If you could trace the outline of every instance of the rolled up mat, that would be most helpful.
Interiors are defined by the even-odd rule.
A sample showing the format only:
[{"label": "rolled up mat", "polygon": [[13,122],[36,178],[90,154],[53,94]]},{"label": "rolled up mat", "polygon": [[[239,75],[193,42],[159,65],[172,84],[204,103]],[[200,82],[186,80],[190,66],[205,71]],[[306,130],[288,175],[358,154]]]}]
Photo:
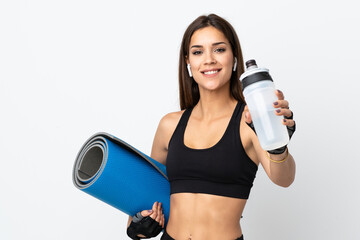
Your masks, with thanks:
[{"label": "rolled up mat", "polygon": [[166,226],[170,208],[170,186],[166,172],[166,167],[162,164],[151,158],[127,143],[107,133],[101,132],[90,137],[84,144],[80,150],[76,158],[73,170],[73,181],[75,186],[79,189],[89,194],[114,207],[131,216],[142,210],[152,209],[153,203],[157,201],[162,203]]}]

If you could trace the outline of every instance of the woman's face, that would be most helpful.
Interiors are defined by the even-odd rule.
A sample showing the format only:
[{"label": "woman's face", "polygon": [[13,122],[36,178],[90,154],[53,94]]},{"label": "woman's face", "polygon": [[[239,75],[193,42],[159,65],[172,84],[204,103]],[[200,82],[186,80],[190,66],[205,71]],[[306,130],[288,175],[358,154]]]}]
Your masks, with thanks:
[{"label": "woman's face", "polygon": [[231,76],[234,63],[234,58],[230,43],[221,31],[211,26],[196,30],[190,39],[189,55],[187,58],[187,64],[190,64],[192,73],[194,80],[198,83],[199,87],[208,90],[215,90],[220,88],[230,81]]}]

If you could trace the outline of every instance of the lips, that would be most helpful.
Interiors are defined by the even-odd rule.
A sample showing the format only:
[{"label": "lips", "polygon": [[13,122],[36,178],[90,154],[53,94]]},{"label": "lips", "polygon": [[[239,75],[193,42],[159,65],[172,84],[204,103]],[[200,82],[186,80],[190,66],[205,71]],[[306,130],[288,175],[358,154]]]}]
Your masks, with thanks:
[{"label": "lips", "polygon": [[202,74],[207,75],[212,75],[216,74],[222,70],[220,69],[210,69],[202,71],[201,72]]}]

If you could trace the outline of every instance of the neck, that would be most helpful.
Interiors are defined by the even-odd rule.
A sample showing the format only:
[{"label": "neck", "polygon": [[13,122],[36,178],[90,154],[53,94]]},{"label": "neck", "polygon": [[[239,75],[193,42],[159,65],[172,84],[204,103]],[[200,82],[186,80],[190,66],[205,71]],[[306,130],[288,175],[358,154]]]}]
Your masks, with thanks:
[{"label": "neck", "polygon": [[198,117],[205,120],[209,119],[208,120],[223,116],[233,112],[235,105],[236,107],[237,100],[232,97],[229,90],[229,86],[224,86],[224,87],[215,91],[207,91],[199,88],[200,93],[200,97],[199,101],[196,105],[193,110]]}]

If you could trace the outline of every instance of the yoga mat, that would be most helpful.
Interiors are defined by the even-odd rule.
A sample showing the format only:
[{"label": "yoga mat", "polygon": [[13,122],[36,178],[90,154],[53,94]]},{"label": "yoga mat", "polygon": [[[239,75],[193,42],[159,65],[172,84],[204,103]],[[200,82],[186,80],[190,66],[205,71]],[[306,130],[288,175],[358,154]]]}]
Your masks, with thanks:
[{"label": "yoga mat", "polygon": [[168,219],[170,207],[170,185],[167,177],[165,165],[160,163],[143,153],[124,141],[109,134],[104,132],[100,132],[95,134],[88,139],[81,148],[76,158],[73,170],[73,180],[74,184],[77,188],[131,216],[135,215],[138,211],[152,209],[153,203],[157,201],[162,203],[166,226]]}]

